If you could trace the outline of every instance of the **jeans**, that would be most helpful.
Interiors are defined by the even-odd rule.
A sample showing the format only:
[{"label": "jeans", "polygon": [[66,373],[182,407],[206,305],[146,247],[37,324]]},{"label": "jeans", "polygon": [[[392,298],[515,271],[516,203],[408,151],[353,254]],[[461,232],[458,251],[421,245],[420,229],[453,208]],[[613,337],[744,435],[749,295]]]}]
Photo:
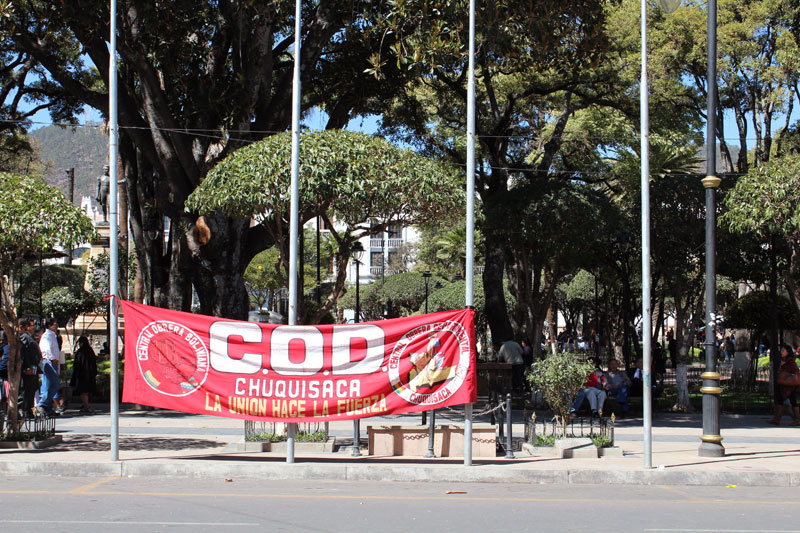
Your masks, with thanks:
[{"label": "jeans", "polygon": [[40,398],[38,406],[48,412],[53,412],[53,400],[59,388],[59,377],[55,367],[55,363],[51,361],[43,362],[43,367],[42,382],[40,392]]},{"label": "jeans", "polygon": [[[580,391],[571,409],[572,412],[579,410],[585,398],[589,400],[590,407],[593,412],[597,411],[603,407],[606,397],[605,391],[593,387],[591,388],[585,388]],[[626,403],[627,401],[627,389],[626,391]]]},{"label": "jeans", "polygon": [[628,387],[624,385],[617,389],[610,390],[607,392],[608,396],[616,399],[621,406],[623,414],[627,412],[629,408],[628,398],[629,394]]}]

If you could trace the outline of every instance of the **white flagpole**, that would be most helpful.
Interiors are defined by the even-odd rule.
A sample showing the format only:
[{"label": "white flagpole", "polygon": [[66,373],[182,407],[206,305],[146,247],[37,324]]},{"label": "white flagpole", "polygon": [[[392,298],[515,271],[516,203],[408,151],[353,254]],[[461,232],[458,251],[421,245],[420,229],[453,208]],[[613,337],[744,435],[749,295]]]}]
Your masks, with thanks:
[{"label": "white flagpole", "polygon": [[649,106],[647,70],[647,0],[641,0],[641,71],[640,92],[641,192],[642,271],[643,369],[643,422],[644,468],[652,468],[652,395],[652,359],[651,340],[652,330],[650,254],[650,207],[649,184]]},{"label": "white flagpole", "polygon": [[110,322],[110,333],[109,346],[111,371],[110,380],[111,455],[111,461],[119,461],[119,408],[118,345],[118,215],[117,171],[118,149],[117,83],[116,54],[116,0],[110,0],[110,44],[109,67],[109,179],[110,183],[108,204],[110,229],[109,242],[110,248],[109,267],[110,311],[108,315]]},{"label": "white flagpole", "polygon": [[[473,291],[474,279],[474,229],[475,175],[475,89],[474,66],[475,30],[475,0],[470,0],[469,9],[469,47],[467,97],[467,136],[466,167],[467,171],[466,184],[466,272],[465,306],[472,309],[474,301]],[[465,407],[464,436],[464,466],[472,466],[472,403],[466,403]]]},{"label": "white flagpole", "polygon": [[[294,67],[293,76],[292,103],[292,120],[291,133],[292,137],[291,154],[290,234],[288,325],[295,325],[297,320],[297,275],[298,243],[299,161],[299,125],[301,94],[300,74],[301,28],[301,0],[296,0],[295,13]],[[287,450],[286,463],[294,463],[294,443],[297,424],[291,423],[288,425],[287,440]]]}]

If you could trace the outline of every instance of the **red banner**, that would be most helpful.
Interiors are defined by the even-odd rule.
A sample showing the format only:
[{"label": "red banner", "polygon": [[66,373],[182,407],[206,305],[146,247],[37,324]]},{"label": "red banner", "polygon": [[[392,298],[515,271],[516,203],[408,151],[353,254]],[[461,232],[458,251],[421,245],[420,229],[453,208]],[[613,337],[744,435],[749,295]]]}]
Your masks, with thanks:
[{"label": "red banner", "polygon": [[474,311],[465,309],[383,321],[341,325],[293,326],[244,322],[168,310],[122,301],[125,323],[125,364],[123,401],[192,413],[256,420],[298,422],[354,419],[426,410],[476,401]]}]

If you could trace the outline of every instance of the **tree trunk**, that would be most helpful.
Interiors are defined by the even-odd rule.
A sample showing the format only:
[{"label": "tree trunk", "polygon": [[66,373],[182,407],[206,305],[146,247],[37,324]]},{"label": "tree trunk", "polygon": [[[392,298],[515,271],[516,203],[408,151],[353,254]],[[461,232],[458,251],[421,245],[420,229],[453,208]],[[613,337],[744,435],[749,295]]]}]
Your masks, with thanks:
[{"label": "tree trunk", "polygon": [[[245,247],[244,237],[249,225],[248,221],[231,218],[216,214],[202,217],[194,223],[184,237],[177,239],[177,249],[174,254],[180,256],[177,263],[194,268],[194,286],[200,305],[200,312],[207,315],[246,320],[249,309],[249,299],[244,285],[243,274],[249,260]],[[170,293],[171,302],[178,300],[191,309],[191,293],[184,292],[189,286],[188,271],[173,269],[170,278],[173,289]]]},{"label": "tree trunk", "polygon": [[687,330],[686,326],[687,316],[687,305],[682,304],[682,295],[679,290],[674,297],[676,311],[675,338],[677,346],[678,355],[674,362],[676,366],[676,376],[677,398],[673,410],[677,410],[686,412],[691,410],[689,399],[687,367],[690,359],[689,354],[691,332]]},{"label": "tree trunk", "polygon": [[678,363],[676,370],[676,382],[678,382],[676,403],[673,408],[674,411],[681,411],[686,412],[691,411],[691,407],[688,389],[688,366],[684,363]]},{"label": "tree trunk", "polygon": [[504,342],[514,337],[504,297],[503,276],[505,264],[505,256],[502,236],[487,234],[485,241],[485,251],[486,263],[483,276],[485,299],[485,310],[492,337],[493,342]]}]

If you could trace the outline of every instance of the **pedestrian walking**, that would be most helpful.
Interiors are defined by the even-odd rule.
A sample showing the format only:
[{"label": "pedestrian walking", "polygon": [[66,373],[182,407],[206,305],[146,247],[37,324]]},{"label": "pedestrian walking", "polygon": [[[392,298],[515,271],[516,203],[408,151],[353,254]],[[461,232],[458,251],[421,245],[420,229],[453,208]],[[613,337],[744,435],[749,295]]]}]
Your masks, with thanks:
[{"label": "pedestrian walking", "polygon": [[72,386],[74,394],[80,396],[81,404],[80,412],[90,412],[89,401],[89,394],[95,394],[95,383],[97,371],[96,356],[86,336],[80,336],[77,343],[78,345],[73,361],[73,369],[70,382],[70,386]]},{"label": "pedestrian walking", "polygon": [[56,335],[56,331],[58,327],[57,320],[52,317],[45,320],[45,329],[39,343],[39,347],[41,351],[42,363],[42,382],[40,390],[40,397],[37,406],[37,411],[41,414],[55,414],[54,405],[55,396],[59,387],[59,377],[56,367],[59,363],[60,359],[60,353]]}]

